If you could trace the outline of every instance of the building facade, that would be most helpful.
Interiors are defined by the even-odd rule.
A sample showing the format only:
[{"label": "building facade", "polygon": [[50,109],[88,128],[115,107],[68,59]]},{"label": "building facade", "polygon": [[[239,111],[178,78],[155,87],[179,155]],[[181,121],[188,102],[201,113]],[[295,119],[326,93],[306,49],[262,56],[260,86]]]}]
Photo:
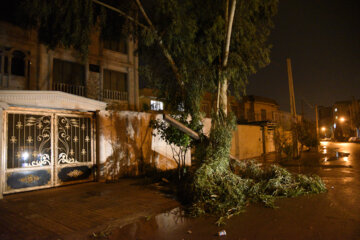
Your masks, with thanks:
[{"label": "building facade", "polygon": [[[234,114],[236,118],[239,123],[244,123],[265,122],[290,124],[290,113],[285,112],[279,110],[279,106],[275,100],[269,98],[258,96],[248,95],[250,96],[245,96],[240,100],[232,96],[228,96],[228,111],[230,111]],[[140,108],[144,111],[161,111],[165,110],[164,102],[156,96],[156,90],[151,89],[147,88],[142,88],[144,89],[140,89],[140,95],[139,99],[140,103]],[[216,100],[213,94],[205,93],[202,100],[200,110],[204,113],[204,117],[209,118],[214,108]]]},{"label": "building facade", "polygon": [[75,49],[56,48],[52,50],[38,42],[36,30],[26,30],[5,22],[0,22],[0,150],[1,157],[0,166],[0,198],[5,194],[52,187],[93,180],[100,176],[99,167],[104,160],[99,157],[100,152],[101,118],[100,111],[104,112],[109,103],[115,103],[117,110],[138,110],[139,106],[138,79],[138,58],[134,53],[135,43],[127,39],[118,42],[102,41],[96,31],[92,33],[88,56],[84,60]]},{"label": "building facade", "polygon": [[[240,100],[232,96],[228,96],[228,110],[233,112],[236,117],[238,122],[244,123],[251,122],[259,122],[263,121],[274,122],[278,119],[279,106],[275,100],[268,98],[259,96],[249,95],[250,96],[245,96]],[[214,105],[215,100],[211,94],[207,93],[204,97],[201,106],[201,110],[205,113],[207,117],[210,116],[212,108]]]},{"label": "building facade", "polygon": [[98,32],[94,31],[91,37],[91,44],[89,47],[89,53],[86,59],[81,59],[77,51],[69,49],[58,48],[51,50],[37,41],[37,32],[34,30],[25,30],[21,28],[10,24],[6,22],[0,22],[0,89],[5,90],[35,90],[60,91],[97,100],[108,102],[117,102],[124,109],[137,110],[139,106],[138,89],[138,58],[134,53],[135,43],[127,39],[119,42],[101,40]]}]

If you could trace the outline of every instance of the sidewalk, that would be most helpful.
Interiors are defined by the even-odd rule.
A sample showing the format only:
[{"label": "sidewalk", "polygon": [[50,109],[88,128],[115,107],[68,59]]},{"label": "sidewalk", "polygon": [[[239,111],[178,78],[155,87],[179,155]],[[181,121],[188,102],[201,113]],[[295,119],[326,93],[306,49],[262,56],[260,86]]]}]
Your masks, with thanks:
[{"label": "sidewalk", "polygon": [[63,187],[4,196],[4,200],[0,200],[0,239],[4,240],[25,239],[88,239],[93,232],[101,231],[112,226],[122,226],[134,221],[142,217],[148,217],[179,206],[178,202],[165,196],[159,192],[141,184],[141,180],[131,179],[123,179],[118,183],[100,183],[94,182]]}]

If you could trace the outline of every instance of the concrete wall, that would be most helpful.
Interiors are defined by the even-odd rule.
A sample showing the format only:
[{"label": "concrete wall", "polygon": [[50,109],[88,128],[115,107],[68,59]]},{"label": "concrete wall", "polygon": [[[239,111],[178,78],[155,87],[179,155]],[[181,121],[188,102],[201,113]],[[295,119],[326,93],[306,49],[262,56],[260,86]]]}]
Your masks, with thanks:
[{"label": "concrete wall", "polygon": [[[257,126],[253,125],[237,125],[236,129],[233,134],[232,142],[231,147],[231,154],[238,159],[245,159],[257,157],[261,156],[264,152],[264,146],[263,139],[265,139],[265,147],[266,153],[270,153],[275,151],[274,130],[269,129],[266,127]],[[211,128],[211,119],[206,117],[203,121],[203,131],[205,135],[209,136]],[[265,130],[264,135],[262,134]]]},{"label": "concrete wall", "polygon": [[239,159],[246,159],[261,156],[263,152],[263,144],[262,131],[260,126],[242,125],[238,125],[236,130],[233,134],[231,152],[232,155]]},{"label": "concrete wall", "polygon": [[[164,142],[159,136],[153,136],[153,130],[149,126],[151,120],[162,118],[161,115],[137,112],[123,111],[119,112],[103,111],[98,112],[98,144],[97,142],[99,156],[98,157],[98,163],[100,167],[100,177],[108,180],[112,180],[122,176],[135,176],[140,174],[147,168],[154,168],[164,170],[176,168],[177,164],[173,159],[171,147]],[[186,158],[187,164],[191,165],[191,156],[189,151]]]}]

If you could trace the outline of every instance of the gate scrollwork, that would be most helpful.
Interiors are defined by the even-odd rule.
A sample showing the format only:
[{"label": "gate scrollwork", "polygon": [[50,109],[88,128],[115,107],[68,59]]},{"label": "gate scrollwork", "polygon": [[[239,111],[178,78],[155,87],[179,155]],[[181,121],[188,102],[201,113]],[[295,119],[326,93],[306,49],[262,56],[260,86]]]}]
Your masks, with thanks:
[{"label": "gate scrollwork", "polygon": [[8,114],[8,149],[7,168],[20,168],[38,166],[46,166],[51,164],[50,155],[51,157],[51,116],[24,114],[12,114]]},{"label": "gate scrollwork", "polygon": [[91,143],[90,141],[91,137],[91,118],[72,117],[60,116],[58,118],[58,145],[57,147],[58,151],[58,155],[57,164],[68,164],[82,162],[91,162],[91,153],[90,155]]}]

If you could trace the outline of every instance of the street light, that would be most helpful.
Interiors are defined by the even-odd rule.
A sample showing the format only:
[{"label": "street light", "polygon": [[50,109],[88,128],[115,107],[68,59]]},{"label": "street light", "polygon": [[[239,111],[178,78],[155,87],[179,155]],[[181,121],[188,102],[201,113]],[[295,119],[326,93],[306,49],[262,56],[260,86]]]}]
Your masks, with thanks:
[{"label": "street light", "polygon": [[323,132],[325,139],[326,137],[326,127],[322,126],[324,127],[321,127],[321,131]]},{"label": "street light", "polygon": [[340,117],[339,121],[342,123],[346,120],[345,119],[344,117]]}]

